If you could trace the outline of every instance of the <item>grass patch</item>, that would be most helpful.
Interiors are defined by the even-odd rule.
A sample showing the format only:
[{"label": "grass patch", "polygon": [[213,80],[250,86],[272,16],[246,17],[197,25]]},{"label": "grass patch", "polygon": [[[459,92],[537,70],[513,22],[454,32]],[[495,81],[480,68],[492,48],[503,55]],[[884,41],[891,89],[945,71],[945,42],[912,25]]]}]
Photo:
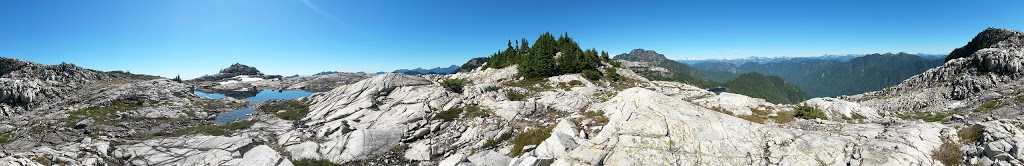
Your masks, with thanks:
[{"label": "grass patch", "polygon": [[602,110],[598,110],[596,111],[588,111],[583,113],[583,116],[588,119],[591,119],[594,123],[604,125],[602,124],[606,124],[609,122],[609,118],[604,115],[605,114]]},{"label": "grass patch", "polygon": [[302,159],[300,160],[292,160],[292,164],[296,166],[343,166],[340,164],[333,163],[327,160],[321,160],[323,159],[318,160],[308,159]]},{"label": "grass patch", "polygon": [[50,158],[44,155],[43,155],[33,158],[32,160],[40,164],[45,165],[53,165],[54,163]]},{"label": "grass patch", "polygon": [[465,118],[470,119],[478,117],[486,117],[487,115],[487,113],[482,110],[477,106],[468,106],[464,108],[465,116]]},{"label": "grass patch", "polygon": [[999,104],[999,100],[991,100],[978,106],[974,111],[977,112],[986,112],[990,110],[995,109]]},{"label": "grass patch", "polygon": [[59,122],[67,127],[72,128],[79,122],[86,119],[92,119],[95,124],[110,124],[113,119],[110,117],[115,117],[120,112],[136,110],[143,107],[146,102],[144,99],[123,99],[119,100],[116,100],[105,106],[96,106],[69,112],[69,116],[66,118],[60,119]]},{"label": "grass patch", "polygon": [[960,150],[960,145],[951,141],[944,141],[944,143],[938,148],[932,151],[932,158],[939,161],[947,166],[954,166],[961,165],[963,161],[963,154]]},{"label": "grass patch", "polygon": [[536,145],[540,143],[544,140],[550,137],[551,131],[554,127],[542,127],[538,128],[533,128],[518,134],[512,141],[513,147],[512,152],[512,156],[516,157],[520,156],[524,153],[523,148],[528,145]]},{"label": "grass patch", "polygon": [[775,123],[783,124],[791,122],[795,119],[795,117],[794,113],[787,111],[781,111],[776,113],[776,116],[769,117],[774,120]]},{"label": "grass patch", "polygon": [[506,98],[507,98],[512,101],[523,101],[528,95],[525,93],[520,92],[516,91],[510,91],[505,93]]},{"label": "grass patch", "polygon": [[794,110],[794,117],[811,120],[812,119],[817,119],[828,120],[828,116],[818,108],[806,105],[807,104],[803,104],[799,106]]},{"label": "grass patch", "polygon": [[483,111],[477,106],[468,106],[463,108],[457,107],[451,108],[447,110],[439,112],[434,115],[434,119],[440,119],[446,122],[452,121],[460,118],[460,115],[465,114],[463,118],[469,119],[487,116],[487,113]]},{"label": "grass patch", "polygon": [[738,117],[742,119],[744,119],[751,122],[762,124],[764,124],[764,122],[767,118],[762,116],[750,115],[740,115],[736,117]]},{"label": "grass patch", "polygon": [[13,136],[13,132],[11,132],[4,134],[0,135],[0,144],[5,144],[9,142]]},{"label": "grass patch", "polygon": [[471,84],[471,81],[464,79],[444,79],[440,84],[446,89],[452,92],[459,93],[463,93],[463,87],[467,85]]},{"label": "grass patch", "polygon": [[513,87],[519,87],[527,89],[531,91],[547,91],[556,88],[548,84],[548,80],[545,78],[530,78],[519,81],[514,81],[504,82],[503,85]]},{"label": "grass patch", "polygon": [[289,120],[299,120],[306,116],[310,111],[308,105],[300,101],[294,100],[273,100],[267,101],[256,109],[263,111],[273,113],[278,117],[282,119]]},{"label": "grass patch", "polygon": [[731,112],[726,110],[723,108],[719,106],[714,106],[708,109],[710,109],[711,110],[722,113],[730,115],[734,115],[735,114]]},{"label": "grass patch", "polygon": [[912,112],[910,113],[898,114],[898,117],[905,120],[915,120],[919,119],[924,121],[927,122],[937,122],[941,121],[947,117],[956,114],[953,112],[931,113],[932,112]]},{"label": "grass patch", "polygon": [[461,108],[450,108],[450,109],[443,111],[441,111],[434,115],[434,119],[440,119],[446,122],[455,120],[456,119],[463,113],[463,109]]},{"label": "grass patch", "polygon": [[982,125],[973,125],[971,126],[959,129],[957,133],[958,137],[960,137],[961,141],[965,143],[972,143],[977,141],[982,138],[984,130]]}]

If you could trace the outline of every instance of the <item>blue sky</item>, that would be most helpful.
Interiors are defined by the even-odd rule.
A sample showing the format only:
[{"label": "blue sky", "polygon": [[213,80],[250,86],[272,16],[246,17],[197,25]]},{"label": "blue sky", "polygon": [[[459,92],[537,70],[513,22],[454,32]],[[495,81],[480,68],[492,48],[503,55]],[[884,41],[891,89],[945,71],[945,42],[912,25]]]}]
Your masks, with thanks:
[{"label": "blue sky", "polygon": [[31,1],[1,0],[0,5],[0,56],[17,58],[48,64],[67,62],[98,70],[120,70],[171,77],[178,74],[187,79],[213,73],[235,62],[254,66],[268,74],[310,74],[322,71],[389,71],[401,68],[432,67],[461,64],[470,58],[485,56],[504,48],[507,40],[525,38],[533,41],[542,32],[568,33],[585,48],[595,48],[617,54],[636,48],[653,49],[674,59],[691,58],[734,58],[754,56],[815,56],[825,54],[851,54],[899,52],[945,54],[965,44],[977,33],[989,26],[1024,30],[1024,1],[870,0],[846,1],[556,1],[399,1],[259,0],[163,0]]}]

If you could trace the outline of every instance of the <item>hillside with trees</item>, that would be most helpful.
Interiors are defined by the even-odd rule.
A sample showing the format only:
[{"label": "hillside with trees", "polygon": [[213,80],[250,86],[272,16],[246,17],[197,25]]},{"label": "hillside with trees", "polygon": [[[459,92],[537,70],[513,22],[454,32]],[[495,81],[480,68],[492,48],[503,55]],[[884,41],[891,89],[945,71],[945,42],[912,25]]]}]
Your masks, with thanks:
[{"label": "hillside with trees", "polygon": [[726,87],[730,93],[735,93],[763,99],[772,103],[798,103],[808,99],[813,98],[808,94],[803,92],[803,90],[779,77],[775,76],[767,76],[759,74],[755,72],[740,75],[734,79],[723,83],[723,87]]},{"label": "hillside with trees", "polygon": [[581,49],[578,44],[567,33],[559,36],[557,39],[550,33],[543,33],[531,46],[528,41],[524,38],[515,42],[509,41],[506,49],[493,54],[487,59],[484,68],[502,68],[516,64],[520,75],[527,78],[532,78],[552,76],[574,73],[580,73],[584,71],[596,71],[602,61],[606,61],[607,53],[603,51],[599,53],[596,49],[591,48],[586,50]]}]

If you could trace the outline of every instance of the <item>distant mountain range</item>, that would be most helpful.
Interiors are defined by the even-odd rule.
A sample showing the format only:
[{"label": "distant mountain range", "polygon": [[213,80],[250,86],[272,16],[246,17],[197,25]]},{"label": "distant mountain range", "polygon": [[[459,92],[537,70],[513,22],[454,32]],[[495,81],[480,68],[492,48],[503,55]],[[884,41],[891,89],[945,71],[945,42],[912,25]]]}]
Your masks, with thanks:
[{"label": "distant mountain range", "polygon": [[[821,60],[832,61],[847,62],[855,58],[862,57],[870,54],[847,54],[845,55],[826,55],[811,57],[760,57],[754,56],[745,58],[729,59],[681,59],[675,61],[690,65],[694,65],[702,63],[730,63],[738,66],[743,64],[752,62],[761,64],[788,61],[798,61]],[[942,59],[946,57],[946,55],[936,54],[930,54],[918,53],[917,56],[927,59]],[[908,54],[900,52],[896,54]]]},{"label": "distant mountain range", "polygon": [[748,74],[738,75],[727,81],[715,81],[703,72],[688,65],[667,58],[663,55],[651,50],[635,49],[630,52],[614,56],[614,59],[650,63],[655,68],[664,68],[669,74],[664,73],[659,69],[639,69],[634,71],[648,79],[662,81],[674,81],[693,85],[705,88],[720,87],[728,88],[728,92],[745,95],[752,97],[761,98],[773,103],[799,103],[812,97],[796,86],[777,76],[768,76],[754,73]]},{"label": "distant mountain range", "polygon": [[777,62],[760,63],[759,61],[751,61],[738,65],[733,61],[708,61],[692,65],[714,81],[724,81],[733,79],[741,74],[754,72],[766,75],[778,76],[798,86],[815,97],[850,95],[882,89],[886,87],[895,85],[908,78],[921,73],[931,68],[941,65],[945,56],[922,54],[892,53],[884,54],[868,54],[845,60],[839,56],[803,58],[792,58],[788,60],[779,60],[784,58],[776,58]]},{"label": "distant mountain range", "polygon": [[411,74],[415,75],[428,74],[450,74],[455,72],[461,67],[457,65],[451,65],[451,66],[443,68],[441,67],[437,67],[429,69],[418,68],[414,69],[399,69],[392,72],[396,73]]}]

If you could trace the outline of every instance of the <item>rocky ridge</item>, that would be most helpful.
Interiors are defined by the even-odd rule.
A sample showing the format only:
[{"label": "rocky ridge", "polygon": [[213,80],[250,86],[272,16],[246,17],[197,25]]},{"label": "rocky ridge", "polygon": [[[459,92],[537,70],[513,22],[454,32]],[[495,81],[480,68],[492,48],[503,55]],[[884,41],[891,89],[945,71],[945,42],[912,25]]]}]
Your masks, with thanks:
[{"label": "rocky ridge", "polygon": [[[650,81],[627,68],[617,68],[611,64],[602,64],[598,72],[615,71],[622,78],[589,80],[576,73],[536,79],[518,77],[515,65],[499,69],[478,69],[447,75],[407,75],[394,73],[378,75],[293,101],[310,108],[299,117],[288,121],[277,114],[288,111],[263,110],[255,112],[248,121],[252,125],[224,134],[199,133],[135,138],[108,133],[94,137],[85,135],[85,130],[131,133],[150,126],[101,123],[100,118],[78,129],[72,126],[41,125],[43,131],[53,131],[56,135],[40,135],[28,121],[59,122],[77,111],[112,105],[131,99],[162,101],[118,112],[117,116],[132,120],[187,119],[177,126],[202,127],[209,121],[187,112],[191,108],[173,103],[227,102],[231,99],[216,100],[198,99],[186,90],[187,85],[163,79],[104,85],[92,84],[68,97],[71,101],[58,104],[44,104],[32,109],[67,108],[42,115],[20,116],[17,123],[0,122],[0,134],[14,133],[13,142],[3,144],[4,150],[0,152],[0,165],[288,165],[323,162],[357,165],[745,165],[945,165],[949,164],[1022,165],[1024,138],[1019,112],[1017,89],[1021,54],[1019,46],[1003,43],[991,48],[981,49],[971,56],[952,60],[945,65],[910,79],[891,89],[844,98],[815,98],[796,105],[770,103],[763,100],[730,93],[718,95],[694,86],[676,82]],[[936,121],[902,117],[907,112],[944,112],[941,107],[960,111]],[[447,90],[442,83],[454,79],[465,79],[461,92]],[[821,111],[824,117],[804,119],[799,113],[808,107]],[[977,101],[1001,99],[990,107]],[[895,104],[927,102],[934,104],[900,106]],[[961,82],[932,86],[945,80]],[[143,110],[156,114],[132,114]],[[959,103],[962,107],[947,107]],[[209,114],[218,112],[197,110]]]}]

